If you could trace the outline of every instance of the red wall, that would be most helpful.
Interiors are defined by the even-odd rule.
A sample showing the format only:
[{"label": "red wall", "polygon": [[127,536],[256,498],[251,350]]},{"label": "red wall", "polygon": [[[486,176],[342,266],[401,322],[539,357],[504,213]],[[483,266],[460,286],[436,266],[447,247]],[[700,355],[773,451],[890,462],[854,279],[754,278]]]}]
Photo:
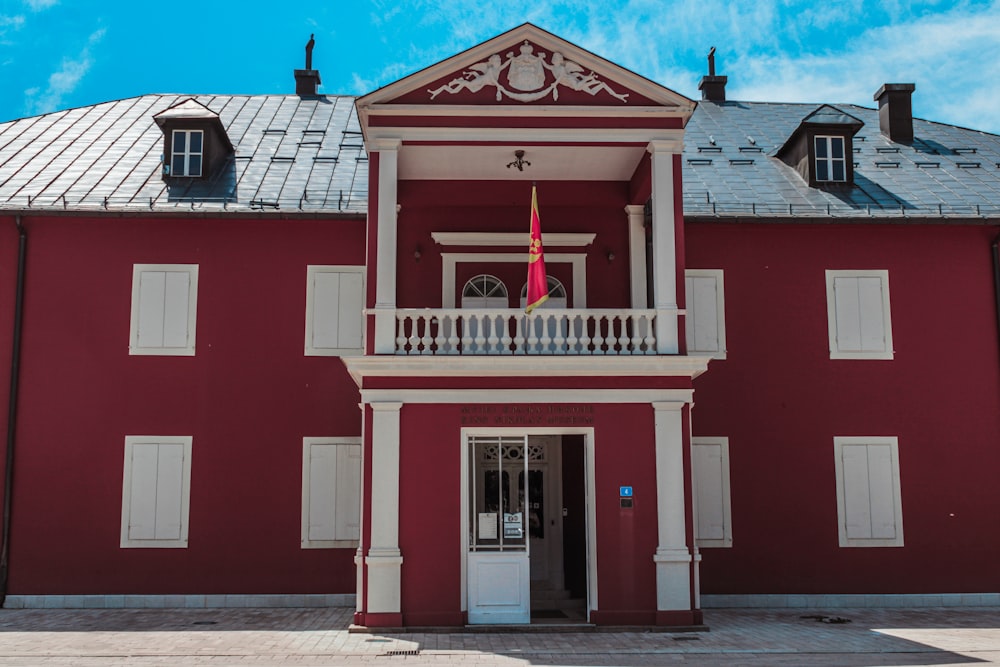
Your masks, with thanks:
[{"label": "red wall", "polygon": [[[399,272],[397,276],[397,302],[401,308],[441,307],[442,253],[526,252],[530,217],[531,185],[528,181],[477,182],[403,181],[399,183],[398,200],[402,207],[399,217],[397,248]],[[629,244],[627,219],[624,208],[628,203],[628,182],[538,182],[537,195],[543,235],[555,233],[597,233],[593,244],[585,248],[546,246],[546,253],[587,253],[587,307],[592,308],[617,308],[629,306]],[[524,232],[524,246],[505,248],[439,246],[433,240],[430,233],[438,231],[467,232],[486,230],[492,232]],[[519,308],[519,292],[526,279],[526,263],[489,265],[459,263],[456,272],[456,290],[459,294],[466,279],[483,272],[491,272],[504,279],[511,296],[511,307]],[[547,263],[548,272],[572,290],[570,264],[551,261]],[[615,254],[614,262],[607,261],[608,250]],[[415,261],[414,252],[419,247],[421,254],[419,261]]]},{"label": "red wall", "polygon": [[[363,263],[365,233],[363,220],[272,220],[27,218],[30,237],[24,329],[23,361],[11,543],[11,592],[16,594],[153,593],[350,593],[355,589],[353,550],[300,549],[302,440],[303,436],[360,436],[359,394],[338,358],[303,356],[306,265]],[[125,435],[193,435],[189,546],[185,549],[119,549]],[[128,356],[132,263],[199,263],[196,357]],[[2,229],[2,257],[11,257],[12,234]],[[0,296],[3,318],[9,317],[8,294]]]},{"label": "red wall", "polygon": [[[404,405],[401,411],[399,540],[403,558],[401,593],[405,625],[461,623],[461,559],[464,553],[461,541],[461,481],[460,454],[463,405]],[[655,458],[653,431],[653,408],[648,405],[593,404],[596,451],[595,472],[598,552],[599,610],[607,619],[622,623],[652,623],[655,616],[655,572],[652,558],[657,546]],[[619,486],[634,486],[635,507],[631,511],[619,508]],[[507,405],[478,406],[494,409],[499,416]]]},{"label": "red wall", "polygon": [[[704,550],[701,577],[703,593],[887,593],[996,591],[999,587],[1000,533],[992,528],[1000,498],[995,472],[1000,468],[1000,369],[990,245],[997,229],[970,226],[687,224],[688,268],[724,268],[728,359],[714,361],[696,383],[693,435],[730,437],[733,548]],[[898,436],[905,548],[840,548],[838,542],[833,436]],[[825,269],[888,269],[895,359],[891,360],[830,360],[828,348]]]}]

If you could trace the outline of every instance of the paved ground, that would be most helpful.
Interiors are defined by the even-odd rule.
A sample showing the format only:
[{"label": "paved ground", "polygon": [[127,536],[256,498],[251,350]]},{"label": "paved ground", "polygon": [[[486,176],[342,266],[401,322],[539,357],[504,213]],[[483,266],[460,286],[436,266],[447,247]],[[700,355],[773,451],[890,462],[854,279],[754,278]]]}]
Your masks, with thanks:
[{"label": "paved ground", "polygon": [[802,616],[823,615],[823,610],[708,610],[705,617],[711,632],[678,634],[633,632],[541,633],[348,634],[349,609],[60,610],[0,610],[0,665],[92,666],[96,665],[159,666],[261,666],[378,665],[386,667],[415,667],[424,665],[525,666],[548,665],[707,665],[746,666],[825,665],[850,667],[1000,664],[1000,608],[939,608],[912,610],[837,609],[833,615],[850,619],[851,623],[830,624]]}]

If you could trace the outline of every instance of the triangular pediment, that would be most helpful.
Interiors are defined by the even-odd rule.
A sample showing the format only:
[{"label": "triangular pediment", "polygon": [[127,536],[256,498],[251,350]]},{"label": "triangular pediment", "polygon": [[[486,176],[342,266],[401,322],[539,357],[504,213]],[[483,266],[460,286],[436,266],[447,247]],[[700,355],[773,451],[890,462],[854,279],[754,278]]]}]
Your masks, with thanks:
[{"label": "triangular pediment", "polygon": [[357,100],[359,109],[382,105],[499,106],[525,107],[533,105],[579,107],[664,107],[689,115],[696,105],[692,100],[585,50],[531,24],[524,24],[459,54],[371,93]]}]

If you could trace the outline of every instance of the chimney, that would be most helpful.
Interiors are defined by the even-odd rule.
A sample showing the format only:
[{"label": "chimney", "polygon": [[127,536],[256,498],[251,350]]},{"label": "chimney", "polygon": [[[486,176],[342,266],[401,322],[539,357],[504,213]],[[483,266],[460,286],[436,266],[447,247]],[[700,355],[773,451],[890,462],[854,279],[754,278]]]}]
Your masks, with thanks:
[{"label": "chimney", "polygon": [[715,65],[714,59],[716,48],[712,46],[708,55],[708,62],[709,72],[707,76],[703,76],[698,86],[702,93],[702,100],[720,102],[725,100],[725,88],[728,77],[724,76],[716,76]]},{"label": "chimney", "polygon": [[312,68],[312,52],[315,44],[314,35],[311,36],[305,47],[306,58],[305,59],[305,69],[298,69],[294,70],[294,75],[296,83],[296,94],[300,96],[314,96],[318,95],[318,85],[321,83],[319,71]]},{"label": "chimney", "polygon": [[879,88],[873,99],[878,102],[879,119],[881,132],[893,142],[904,143],[911,143],[914,137],[911,98],[912,93],[915,89],[915,84],[909,83],[886,83]]}]

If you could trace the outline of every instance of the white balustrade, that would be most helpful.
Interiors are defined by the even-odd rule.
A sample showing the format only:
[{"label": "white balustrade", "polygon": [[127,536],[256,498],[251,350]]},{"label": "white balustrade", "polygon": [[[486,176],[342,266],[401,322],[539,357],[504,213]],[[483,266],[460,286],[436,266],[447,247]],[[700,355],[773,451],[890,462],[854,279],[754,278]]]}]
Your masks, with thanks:
[{"label": "white balustrade", "polygon": [[655,310],[607,309],[568,309],[540,308],[529,315],[520,310],[468,309],[400,309],[396,311],[396,355],[639,355],[656,354]]}]

